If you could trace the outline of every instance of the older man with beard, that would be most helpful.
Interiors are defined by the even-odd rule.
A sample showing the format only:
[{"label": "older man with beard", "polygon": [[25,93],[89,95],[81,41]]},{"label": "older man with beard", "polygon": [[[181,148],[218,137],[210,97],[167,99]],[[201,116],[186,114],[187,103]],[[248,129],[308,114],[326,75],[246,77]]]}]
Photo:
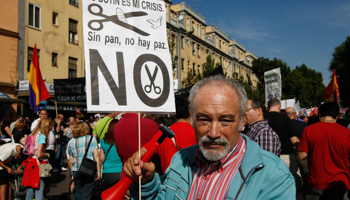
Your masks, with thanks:
[{"label": "older man with beard", "polygon": [[[271,153],[262,149],[247,137],[240,134],[241,127],[244,123],[243,118],[245,114],[247,99],[245,90],[235,79],[228,80],[221,76],[211,76],[196,83],[191,90],[189,98],[192,123],[198,144],[182,150],[175,154],[170,165],[164,175],[160,178],[156,172],[153,162],[143,163],[136,152],[124,165],[124,172],[138,183],[138,177],[142,175],[141,199],[148,199],[263,199],[295,199],[295,188],[294,179],[284,162]],[[135,182],[130,188],[132,198],[138,199],[138,188]],[[144,155],[145,149],[143,148],[140,155]]]}]

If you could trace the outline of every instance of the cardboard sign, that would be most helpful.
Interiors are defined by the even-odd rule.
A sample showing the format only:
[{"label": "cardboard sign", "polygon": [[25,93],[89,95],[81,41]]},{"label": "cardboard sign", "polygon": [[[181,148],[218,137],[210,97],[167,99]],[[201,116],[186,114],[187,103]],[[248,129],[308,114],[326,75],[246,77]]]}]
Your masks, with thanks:
[{"label": "cardboard sign", "polygon": [[265,72],[264,74],[265,88],[266,102],[267,104],[269,100],[274,98],[280,100],[281,102],[282,88],[281,75],[280,68],[276,68]]},{"label": "cardboard sign", "polygon": [[164,2],[156,0],[113,0],[109,1],[99,0],[83,0],[83,22],[85,54],[87,107],[90,112],[117,111],[152,112],[155,113],[175,113],[171,57],[168,45],[166,29],[166,12]]}]

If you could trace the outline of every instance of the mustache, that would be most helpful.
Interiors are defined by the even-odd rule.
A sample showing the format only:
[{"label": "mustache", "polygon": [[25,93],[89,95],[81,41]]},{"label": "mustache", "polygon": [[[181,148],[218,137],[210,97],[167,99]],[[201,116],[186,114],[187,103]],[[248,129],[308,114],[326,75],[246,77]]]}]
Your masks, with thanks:
[{"label": "mustache", "polygon": [[230,143],[224,138],[214,138],[214,139],[207,136],[203,136],[200,140],[201,141],[199,141],[202,146],[204,142],[205,143],[211,143],[218,144],[227,145]]}]

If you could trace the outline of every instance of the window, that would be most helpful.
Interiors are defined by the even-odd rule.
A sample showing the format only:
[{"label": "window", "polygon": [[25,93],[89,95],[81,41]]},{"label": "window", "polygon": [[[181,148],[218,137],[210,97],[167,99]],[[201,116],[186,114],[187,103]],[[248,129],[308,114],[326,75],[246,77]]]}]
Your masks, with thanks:
[{"label": "window", "polygon": [[197,64],[193,63],[192,70],[193,74],[196,75],[195,65]]},{"label": "window", "polygon": [[41,8],[39,6],[32,4],[29,3],[28,12],[28,26],[33,27],[39,29],[40,29],[40,12]]},{"label": "window", "polygon": [[74,44],[78,44],[77,35],[77,24],[78,22],[74,20],[70,19],[69,20],[69,42]]},{"label": "window", "polygon": [[200,25],[197,25],[197,36],[201,37],[199,36],[201,36],[201,32]]},{"label": "window", "polygon": [[221,49],[221,38],[219,41],[219,49]]},{"label": "window", "polygon": [[184,70],[185,70],[184,66],[185,64],[184,63],[184,59],[181,59],[181,69]]},{"label": "window", "polygon": [[69,0],[70,5],[72,5],[78,7],[79,5],[79,1],[77,0]]},{"label": "window", "polygon": [[52,66],[57,66],[57,53],[52,53]]},{"label": "window", "polygon": [[181,48],[184,49],[185,49],[185,37],[183,36],[181,36]]},{"label": "window", "polygon": [[198,74],[200,74],[200,65],[198,65],[197,72],[198,70]]},{"label": "window", "polygon": [[[27,71],[30,71],[31,62],[34,49],[35,48],[29,47],[28,48],[27,64]],[[37,51],[38,61],[40,57],[40,49],[37,48]]]},{"label": "window", "polygon": [[196,46],[195,42],[193,42],[192,47],[193,55],[196,55]]},{"label": "window", "polygon": [[52,24],[56,26],[58,25],[58,13],[53,12],[52,19]]},{"label": "window", "polygon": [[76,78],[77,76],[77,59],[75,58],[69,57],[69,63],[68,67],[69,69],[69,73],[68,78]]},{"label": "window", "polygon": [[197,56],[200,57],[200,47],[201,46],[197,45]]}]

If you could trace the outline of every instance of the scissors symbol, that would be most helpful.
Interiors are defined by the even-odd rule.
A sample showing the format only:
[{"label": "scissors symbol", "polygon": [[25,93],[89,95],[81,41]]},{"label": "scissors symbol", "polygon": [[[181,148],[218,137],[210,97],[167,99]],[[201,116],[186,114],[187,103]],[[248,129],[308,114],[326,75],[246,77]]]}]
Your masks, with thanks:
[{"label": "scissors symbol", "polygon": [[[99,31],[103,29],[103,23],[106,22],[112,22],[127,29],[131,30],[141,35],[146,36],[150,35],[150,34],[143,31],[134,26],[131,25],[127,23],[126,18],[133,17],[143,16],[148,15],[146,12],[135,12],[123,13],[123,11],[119,8],[116,9],[116,15],[113,15],[109,16],[102,14],[103,10],[101,6],[97,4],[90,4],[88,7],[88,11],[92,14],[96,16],[102,17],[105,19],[98,19],[89,21],[88,24],[89,28],[93,30]],[[98,11],[93,11],[93,7],[98,8]]]},{"label": "scissors symbol", "polygon": [[154,81],[157,75],[158,69],[157,65],[153,73],[153,76],[151,76],[151,74],[147,65],[145,66],[146,68],[147,74],[150,80],[150,84],[149,85],[145,85],[145,87],[144,88],[147,93],[150,93],[152,89],[152,84],[153,86],[153,88],[156,94],[160,94],[161,92],[161,88],[159,86],[155,86],[155,85]]}]

